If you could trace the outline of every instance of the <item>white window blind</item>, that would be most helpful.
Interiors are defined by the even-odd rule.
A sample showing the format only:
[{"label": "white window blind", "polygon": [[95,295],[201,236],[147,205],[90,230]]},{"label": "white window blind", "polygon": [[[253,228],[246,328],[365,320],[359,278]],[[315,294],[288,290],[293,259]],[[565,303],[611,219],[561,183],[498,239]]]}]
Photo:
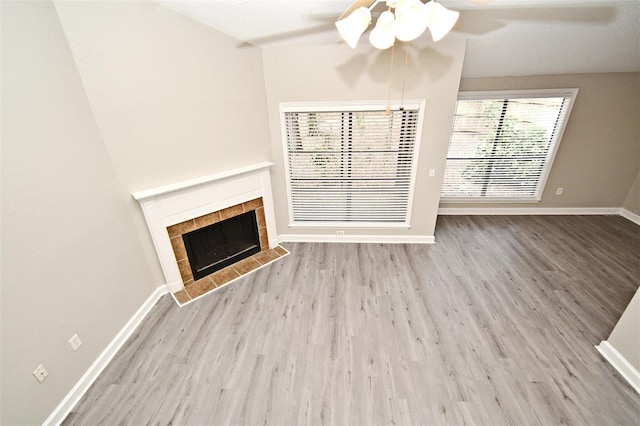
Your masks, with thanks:
[{"label": "white window blind", "polygon": [[315,108],[311,107],[283,109],[284,131],[285,135],[290,209],[292,224],[319,225],[408,225],[415,172],[415,159],[418,137],[420,104],[393,111],[386,116],[385,106],[367,107],[351,106]]},{"label": "white window blind", "polygon": [[479,92],[461,94],[457,102],[441,194],[442,201],[539,201],[556,151],[576,93],[577,89],[559,91]]}]

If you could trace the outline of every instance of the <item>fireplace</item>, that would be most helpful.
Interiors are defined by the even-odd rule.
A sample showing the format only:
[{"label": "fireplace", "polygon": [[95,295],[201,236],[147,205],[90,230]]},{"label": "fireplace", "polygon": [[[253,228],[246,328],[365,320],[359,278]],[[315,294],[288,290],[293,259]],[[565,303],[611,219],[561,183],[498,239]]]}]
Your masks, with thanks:
[{"label": "fireplace", "polygon": [[[193,294],[195,286],[201,288],[220,285],[243,274],[244,267],[257,267],[269,252],[269,242],[262,198],[258,198],[166,227],[166,233],[170,240],[171,246],[184,288]],[[256,260],[255,255],[261,255]]]},{"label": "fireplace", "polygon": [[255,254],[261,251],[255,210],[253,210],[211,225],[193,231],[182,235],[183,240],[194,280],[197,280]]},{"label": "fireplace", "polygon": [[[289,253],[278,245],[269,172],[272,163],[264,162],[137,192],[132,195],[141,205],[168,288],[178,303],[186,303],[213,289],[220,287]],[[226,253],[222,257],[232,257],[234,262],[228,265],[216,264],[222,268],[217,270],[205,268],[220,261],[197,257],[192,265],[187,252],[187,245],[189,250],[201,248],[207,251],[207,245],[212,246],[205,236],[204,241],[191,241],[191,235],[186,236],[186,245],[184,235],[220,223],[246,213],[255,218],[259,243],[258,252],[242,259]],[[237,251],[256,251],[255,242]],[[255,239],[255,229],[249,232]],[[211,230],[214,236],[218,231]]]}]

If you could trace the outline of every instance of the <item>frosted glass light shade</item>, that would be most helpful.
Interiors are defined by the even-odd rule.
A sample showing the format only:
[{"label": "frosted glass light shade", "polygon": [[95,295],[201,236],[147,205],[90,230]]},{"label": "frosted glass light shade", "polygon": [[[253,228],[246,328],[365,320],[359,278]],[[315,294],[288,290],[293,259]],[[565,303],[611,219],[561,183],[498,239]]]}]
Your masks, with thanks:
[{"label": "frosted glass light shade", "polygon": [[395,36],[393,28],[393,24],[395,19],[393,13],[389,11],[385,11],[379,17],[375,27],[371,32],[369,36],[370,43],[376,48],[381,49],[386,49],[392,46],[395,41]]},{"label": "frosted glass light shade", "polygon": [[359,39],[371,22],[371,14],[368,8],[364,7],[360,7],[354,11],[347,17],[334,23],[340,35],[343,39],[351,48],[355,49]]},{"label": "frosted glass light shade", "polygon": [[459,18],[459,12],[450,10],[438,3],[431,1],[425,5],[425,9],[428,15],[428,26],[432,35],[433,40],[437,42],[449,33]]},{"label": "frosted glass light shade", "polygon": [[404,0],[399,2],[395,12],[396,19],[394,23],[394,31],[396,38],[402,41],[410,41],[419,37],[427,28],[429,21],[429,15],[425,5],[419,0]]}]

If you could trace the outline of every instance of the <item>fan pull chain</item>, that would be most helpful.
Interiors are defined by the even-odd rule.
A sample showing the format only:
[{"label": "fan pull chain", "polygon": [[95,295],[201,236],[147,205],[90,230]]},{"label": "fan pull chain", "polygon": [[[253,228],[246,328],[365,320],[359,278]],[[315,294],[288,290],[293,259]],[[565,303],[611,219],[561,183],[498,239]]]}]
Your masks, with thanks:
[{"label": "fan pull chain", "polygon": [[391,94],[393,77],[393,69],[394,55],[394,51],[395,43],[391,47],[391,56],[389,72],[388,94],[388,101],[386,111],[386,115],[390,115],[391,114],[390,103]]},{"label": "fan pull chain", "polygon": [[406,76],[408,64],[409,44],[405,42],[406,46],[405,55],[405,60],[403,74],[403,81],[401,99],[400,108],[401,112],[404,108],[403,106],[404,102],[405,86],[406,80]]}]

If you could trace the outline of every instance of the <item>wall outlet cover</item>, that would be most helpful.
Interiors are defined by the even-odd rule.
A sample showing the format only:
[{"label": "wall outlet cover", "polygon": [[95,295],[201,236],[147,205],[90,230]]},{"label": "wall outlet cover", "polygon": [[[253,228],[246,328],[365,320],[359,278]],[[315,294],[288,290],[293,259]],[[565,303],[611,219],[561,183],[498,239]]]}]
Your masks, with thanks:
[{"label": "wall outlet cover", "polygon": [[77,351],[82,344],[82,342],[81,340],[77,334],[75,334],[69,339],[69,343],[74,351]]},{"label": "wall outlet cover", "polygon": [[34,377],[41,383],[45,380],[48,375],[48,371],[45,369],[43,365],[39,365],[33,372]]}]

